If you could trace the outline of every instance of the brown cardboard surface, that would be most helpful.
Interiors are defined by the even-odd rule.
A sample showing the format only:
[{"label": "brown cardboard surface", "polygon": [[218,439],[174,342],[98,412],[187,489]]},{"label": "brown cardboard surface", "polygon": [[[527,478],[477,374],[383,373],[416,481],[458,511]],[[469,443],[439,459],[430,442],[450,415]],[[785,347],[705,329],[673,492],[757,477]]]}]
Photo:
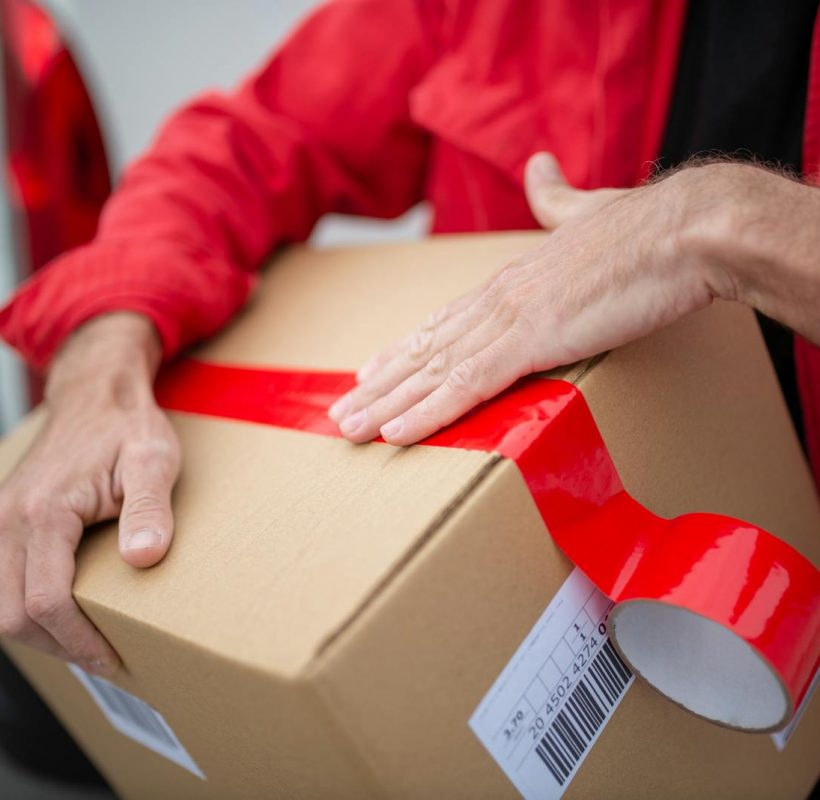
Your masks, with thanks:
[{"label": "brown cardboard surface", "polygon": [[[123,797],[348,797],[445,798],[516,797],[516,792],[466,726],[471,713],[571,568],[550,540],[514,465],[489,454],[421,447],[402,450],[381,444],[358,447],[333,439],[250,424],[173,414],[186,459],[174,502],[178,530],[171,554],[159,567],[141,573],[125,566],[117,555],[113,525],[90,534],[80,549],[75,593],[81,605],[120,652],[128,669],[116,681],[160,710],[208,778],[204,782],[112,731],[74,677],[59,662],[16,646],[10,652]],[[660,334],[610,354],[585,370],[569,370],[583,391],[628,488],[657,514],[712,511],[748,518],[790,541],[817,563],[820,558],[820,518],[817,501],[752,316],[741,308],[719,304]],[[430,311],[474,285],[544,234],[512,234],[483,237],[443,237],[422,244],[328,251],[293,250],[277,260],[245,315],[198,356],[220,362],[349,369],[417,324]],[[729,732],[687,715],[642,684],[634,685],[570,787],[568,797],[804,797],[817,774],[820,704],[816,700],[784,753],[778,754],[769,737]],[[0,477],[9,470],[37,426],[36,417],[0,446]]]}]

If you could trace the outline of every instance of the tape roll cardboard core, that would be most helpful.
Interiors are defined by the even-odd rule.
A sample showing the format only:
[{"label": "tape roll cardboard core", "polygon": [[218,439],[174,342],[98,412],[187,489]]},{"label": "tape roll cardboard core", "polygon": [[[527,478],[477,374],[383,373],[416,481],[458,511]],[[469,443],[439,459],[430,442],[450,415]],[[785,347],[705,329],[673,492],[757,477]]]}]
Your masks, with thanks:
[{"label": "tape roll cardboard core", "polygon": [[612,639],[633,670],[671,700],[694,714],[730,727],[753,731],[777,730],[791,715],[791,702],[785,688],[770,665],[745,641],[721,625],[686,609],[651,600],[633,600],[621,603],[613,611],[610,618]]}]

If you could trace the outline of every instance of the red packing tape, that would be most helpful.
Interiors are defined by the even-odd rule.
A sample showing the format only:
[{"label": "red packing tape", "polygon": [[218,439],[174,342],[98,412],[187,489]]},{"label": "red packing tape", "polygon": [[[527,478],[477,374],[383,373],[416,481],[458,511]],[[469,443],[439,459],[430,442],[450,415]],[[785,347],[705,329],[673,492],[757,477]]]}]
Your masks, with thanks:
[{"label": "red packing tape", "polygon": [[[820,572],[790,545],[754,525],[715,514],[689,514],[667,521],[647,510],[626,492],[582,393],[569,382],[532,377],[521,382],[425,441],[425,445],[497,452],[516,462],[549,531],[561,550],[617,605],[613,613],[613,636],[627,660],[661,691],[699,715],[730,726],[756,730],[781,728],[801,701],[820,663]],[[165,409],[247,421],[338,437],[338,427],[325,416],[331,403],[356,383],[353,374],[248,368],[186,360],[164,372],[157,384],[157,399]],[[758,697],[762,684],[751,681],[735,707],[713,709],[714,696],[731,694],[735,683],[744,689],[744,680],[732,674],[691,674],[685,663],[675,681],[686,680],[706,697],[693,701],[679,685],[664,686],[663,676],[699,647],[713,647],[717,630],[725,644],[729,630],[727,660],[739,655],[766,669],[783,702],[767,705]],[[645,608],[647,603],[672,614],[665,619],[674,623],[681,609],[702,624],[694,644],[667,637],[664,648],[678,649],[657,669],[627,641],[626,614],[617,613],[628,608]],[[734,669],[715,658],[719,672]],[[760,706],[759,714],[744,710],[743,705]],[[643,625],[639,615],[631,627]]]}]

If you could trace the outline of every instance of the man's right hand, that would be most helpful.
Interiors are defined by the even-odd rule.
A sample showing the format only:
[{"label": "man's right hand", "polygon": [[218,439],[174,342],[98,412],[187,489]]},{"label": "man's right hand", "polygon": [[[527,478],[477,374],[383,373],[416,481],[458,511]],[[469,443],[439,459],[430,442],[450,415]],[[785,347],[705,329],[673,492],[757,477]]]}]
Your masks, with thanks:
[{"label": "man's right hand", "polygon": [[151,386],[162,355],[159,340],[150,320],[132,313],[118,313],[96,318],[78,330],[55,357],[46,385],[47,422],[26,455],[0,488],[0,634],[76,663],[93,674],[113,674],[119,663],[118,655],[73,601],[74,555],[86,526],[120,516],[119,548],[123,558],[134,567],[151,567],[165,556],[173,534],[170,496],[180,468],[180,447],[170,423],[155,402]]}]

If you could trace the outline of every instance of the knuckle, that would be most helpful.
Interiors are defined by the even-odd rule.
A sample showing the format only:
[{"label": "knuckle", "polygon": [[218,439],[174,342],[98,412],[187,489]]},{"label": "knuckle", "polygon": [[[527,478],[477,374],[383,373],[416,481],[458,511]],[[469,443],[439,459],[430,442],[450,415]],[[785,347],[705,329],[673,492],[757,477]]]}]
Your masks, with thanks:
[{"label": "knuckle", "polygon": [[65,606],[66,599],[54,593],[46,591],[39,591],[28,594],[25,599],[25,606],[26,612],[30,618],[39,622],[52,623],[59,618]]},{"label": "knuckle", "polygon": [[125,449],[126,454],[130,460],[143,464],[150,464],[158,459],[165,458],[172,454],[173,447],[171,443],[167,438],[160,436],[150,436],[135,442],[129,443]]},{"label": "knuckle", "polygon": [[489,316],[496,315],[500,309],[509,308],[512,296],[511,278],[503,273],[498,275],[488,287],[485,293],[485,310]]},{"label": "knuckle", "polygon": [[178,468],[180,461],[180,449],[175,437],[157,436],[151,436],[128,444],[123,450],[123,459],[130,467],[141,470],[150,470],[153,474],[159,469],[163,475],[168,470],[174,471]]},{"label": "knuckle", "polygon": [[20,517],[25,527],[29,529],[39,529],[45,524],[49,513],[49,509],[54,503],[54,494],[37,489],[31,489],[20,497],[18,504]]},{"label": "knuckle", "polygon": [[347,394],[347,399],[348,405],[345,413],[348,414],[358,409],[367,404],[369,398],[373,395],[374,391],[371,385],[362,383],[358,385]]},{"label": "knuckle", "polygon": [[480,370],[475,358],[469,358],[457,365],[450,373],[447,380],[447,387],[449,391],[462,396],[471,397],[476,397],[478,394],[478,385],[480,377]]},{"label": "knuckle", "polygon": [[424,376],[429,379],[436,380],[446,373],[448,361],[447,355],[445,351],[441,351],[437,353],[428,361],[423,369]]},{"label": "knuckle", "polygon": [[447,316],[447,308],[444,307],[429,313],[420,327],[420,331],[432,332]]},{"label": "knuckle", "polygon": [[502,301],[511,295],[512,290],[520,280],[522,269],[533,260],[531,254],[524,254],[507,262],[486,284],[484,290],[484,299],[495,304]]},{"label": "knuckle", "polygon": [[491,314],[492,318],[505,330],[513,326],[519,317],[521,312],[521,303],[518,293],[509,289],[498,294],[493,308]]},{"label": "knuckle", "polygon": [[100,499],[98,492],[93,483],[89,482],[81,482],[76,485],[68,492],[67,497],[70,506],[86,516],[90,517],[95,516],[96,511],[100,505]]},{"label": "knuckle", "polygon": [[422,326],[423,330],[433,331],[439,327],[446,320],[455,313],[459,301],[455,301],[439,308],[429,314]]},{"label": "knuckle", "polygon": [[420,366],[429,361],[431,355],[434,336],[434,328],[421,328],[412,335],[409,346],[408,355],[412,362]]},{"label": "knuckle", "polygon": [[415,423],[420,423],[425,426],[431,425],[437,427],[439,416],[435,403],[428,397],[419,402],[412,411],[412,415],[415,419]]},{"label": "knuckle", "polygon": [[506,276],[508,268],[506,268],[489,280],[484,289],[482,299],[485,304],[494,304],[502,293],[506,282]]},{"label": "knuckle", "polygon": [[522,253],[522,254],[510,260],[501,271],[499,274],[508,277],[529,263],[531,259],[531,255],[527,253]]},{"label": "knuckle", "polygon": [[132,494],[127,500],[124,511],[124,514],[130,517],[152,517],[164,513],[166,506],[160,498],[152,491],[144,490]]}]

